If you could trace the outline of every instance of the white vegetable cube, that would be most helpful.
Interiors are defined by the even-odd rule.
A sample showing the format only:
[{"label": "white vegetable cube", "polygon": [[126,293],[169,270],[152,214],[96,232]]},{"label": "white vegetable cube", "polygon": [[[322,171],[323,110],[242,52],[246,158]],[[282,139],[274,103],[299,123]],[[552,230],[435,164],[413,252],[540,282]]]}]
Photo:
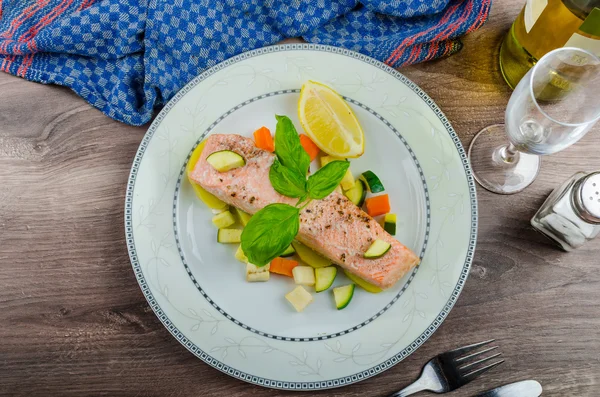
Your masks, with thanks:
[{"label": "white vegetable cube", "polygon": [[297,286],[294,290],[285,295],[286,299],[290,302],[297,312],[302,312],[313,300],[312,295],[301,286]]},{"label": "white vegetable cube", "polygon": [[241,247],[241,244],[240,244],[237,249],[235,254],[235,258],[241,262],[243,263],[247,263],[248,262],[248,258],[245,255]]},{"label": "white vegetable cube", "polygon": [[341,185],[339,185],[333,190],[336,192],[343,195],[343,191],[342,190]]},{"label": "white vegetable cube", "polygon": [[260,267],[250,263],[246,263],[246,278],[248,282],[253,282],[268,281],[270,278],[270,274],[269,270],[270,268],[270,264]]},{"label": "white vegetable cube", "polygon": [[355,183],[355,180],[350,170],[349,168],[340,183],[342,187],[343,190],[348,190],[354,187]]},{"label": "white vegetable cube", "polygon": [[232,213],[228,211],[224,211],[212,217],[212,221],[215,226],[220,229],[222,228],[226,228],[234,224],[235,224],[235,219]]},{"label": "white vegetable cube", "polygon": [[315,284],[315,277],[314,268],[310,266],[297,266],[292,269],[293,276],[295,283],[299,285],[314,286]]}]

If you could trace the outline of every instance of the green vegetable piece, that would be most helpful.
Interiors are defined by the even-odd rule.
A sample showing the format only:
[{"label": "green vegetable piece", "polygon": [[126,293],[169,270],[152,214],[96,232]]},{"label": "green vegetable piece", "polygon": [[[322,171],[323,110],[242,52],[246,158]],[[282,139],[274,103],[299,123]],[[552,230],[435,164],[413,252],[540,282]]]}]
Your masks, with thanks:
[{"label": "green vegetable piece", "polygon": [[390,213],[389,213],[385,215],[384,220],[384,230],[390,234],[391,235],[395,235],[396,233],[396,225],[397,221],[396,218],[396,214]]},{"label": "green vegetable piece", "polygon": [[334,266],[327,266],[329,267],[319,268],[315,269],[315,291],[320,292],[324,291],[331,287],[334,281],[337,274],[337,268]]},{"label": "green vegetable piece", "polygon": [[225,172],[237,168],[241,167],[245,165],[245,161],[243,157],[236,153],[232,151],[227,150],[223,150],[210,154],[205,160],[219,172]]},{"label": "green vegetable piece", "polygon": [[341,310],[348,306],[348,305],[352,299],[354,292],[355,288],[355,284],[350,284],[345,286],[334,288],[333,292],[337,310]]},{"label": "green vegetable piece", "polygon": [[366,198],[367,189],[366,184],[363,180],[359,179],[355,183],[354,187],[344,193],[347,198],[352,202],[359,207],[362,207]]},{"label": "green vegetable piece", "polygon": [[379,193],[384,191],[385,189],[382,183],[378,177],[371,171],[367,171],[362,174],[360,178],[365,181],[367,185],[370,192],[373,193]]},{"label": "green vegetable piece", "polygon": [[257,266],[263,266],[282,254],[289,246],[297,234],[299,229],[299,209],[286,204],[270,204],[254,214],[243,231],[241,237],[241,243],[242,249],[247,257],[249,262]]},{"label": "green vegetable piece", "polygon": [[376,259],[381,257],[387,253],[391,249],[391,244],[381,239],[376,239],[371,245],[365,253],[363,258],[370,259]]}]

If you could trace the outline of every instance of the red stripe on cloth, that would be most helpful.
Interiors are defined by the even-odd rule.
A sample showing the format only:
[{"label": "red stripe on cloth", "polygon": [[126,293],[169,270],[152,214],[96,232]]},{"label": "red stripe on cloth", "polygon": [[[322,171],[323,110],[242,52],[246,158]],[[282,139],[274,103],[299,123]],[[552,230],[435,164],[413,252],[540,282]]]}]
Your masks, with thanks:
[{"label": "red stripe on cloth", "polygon": [[440,20],[439,23],[433,26],[426,30],[415,35],[410,38],[405,39],[396,49],[385,62],[387,64],[391,66],[402,56],[406,47],[411,45],[419,38],[433,31],[438,28],[449,20],[452,15],[458,8],[462,4],[458,3],[448,8]]},{"label": "red stripe on cloth", "polygon": [[468,4],[464,9],[462,14],[455,22],[451,24],[445,29],[434,37],[433,40],[438,41],[436,40],[441,40],[446,39],[460,27],[465,21],[469,16],[472,11],[473,7],[473,0],[471,0]]},{"label": "red stripe on cloth", "polygon": [[480,11],[476,19],[476,23],[471,26],[467,32],[468,33],[472,31],[477,29],[482,26],[487,18],[491,4],[491,0],[484,0],[483,6]]},{"label": "red stripe on cloth", "polygon": [[5,59],[6,64],[4,66],[4,61],[3,64],[3,71],[7,72],[8,74],[11,65],[15,58],[14,56],[10,56]]},{"label": "red stripe on cloth", "polygon": [[78,11],[80,11],[84,10],[88,8],[93,4],[95,0],[83,0],[83,1],[78,9]]},{"label": "red stripe on cloth", "polygon": [[17,71],[16,75],[22,77],[23,77],[21,73],[25,65],[29,58],[29,54],[27,55],[26,55],[21,63],[21,64],[17,70]]},{"label": "red stripe on cloth", "polygon": [[36,4],[30,6],[22,12],[20,16],[16,18],[12,21],[9,29],[1,34],[0,35],[1,38],[11,38],[15,32],[24,22],[49,3],[49,0],[38,0]]},{"label": "red stripe on cloth", "polygon": [[0,0],[0,20],[2,17],[2,0]]},{"label": "red stripe on cloth", "polygon": [[26,77],[25,76],[29,68],[33,62],[35,54],[34,53],[30,53],[32,54],[29,54],[29,58],[27,62],[26,62],[22,71],[22,77]]},{"label": "red stripe on cloth", "polygon": [[60,4],[55,7],[50,13],[46,15],[35,25],[29,29],[26,33],[22,35],[19,41],[27,41],[33,39],[38,32],[43,28],[49,24],[55,19],[59,16],[72,4],[74,0],[63,0]]}]

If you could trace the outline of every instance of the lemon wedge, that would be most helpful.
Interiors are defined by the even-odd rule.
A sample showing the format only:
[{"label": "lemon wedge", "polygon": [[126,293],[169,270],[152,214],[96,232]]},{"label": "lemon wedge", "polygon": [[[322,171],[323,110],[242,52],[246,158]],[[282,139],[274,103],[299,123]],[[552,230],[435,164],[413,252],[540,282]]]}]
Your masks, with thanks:
[{"label": "lemon wedge", "polygon": [[302,87],[298,104],[298,114],[300,122],[306,133],[321,150],[332,156],[340,158],[353,158],[360,157],[364,152],[364,133],[353,111],[342,97],[331,88],[320,83],[308,80]]}]

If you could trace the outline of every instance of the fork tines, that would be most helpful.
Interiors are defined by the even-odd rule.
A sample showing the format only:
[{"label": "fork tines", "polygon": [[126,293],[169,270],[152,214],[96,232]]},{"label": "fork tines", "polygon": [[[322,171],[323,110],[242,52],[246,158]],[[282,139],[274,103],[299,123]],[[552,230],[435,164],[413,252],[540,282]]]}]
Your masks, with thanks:
[{"label": "fork tines", "polygon": [[479,348],[488,345],[496,340],[489,340],[487,341],[478,343],[459,348],[449,352],[458,368],[461,376],[466,379],[471,380],[492,368],[496,367],[504,362],[504,360],[500,360],[479,368],[475,368],[479,365],[487,362],[497,357],[501,356],[501,352],[485,357],[481,358],[475,361],[470,361],[498,348],[498,346],[491,347],[478,351],[474,351]]}]

